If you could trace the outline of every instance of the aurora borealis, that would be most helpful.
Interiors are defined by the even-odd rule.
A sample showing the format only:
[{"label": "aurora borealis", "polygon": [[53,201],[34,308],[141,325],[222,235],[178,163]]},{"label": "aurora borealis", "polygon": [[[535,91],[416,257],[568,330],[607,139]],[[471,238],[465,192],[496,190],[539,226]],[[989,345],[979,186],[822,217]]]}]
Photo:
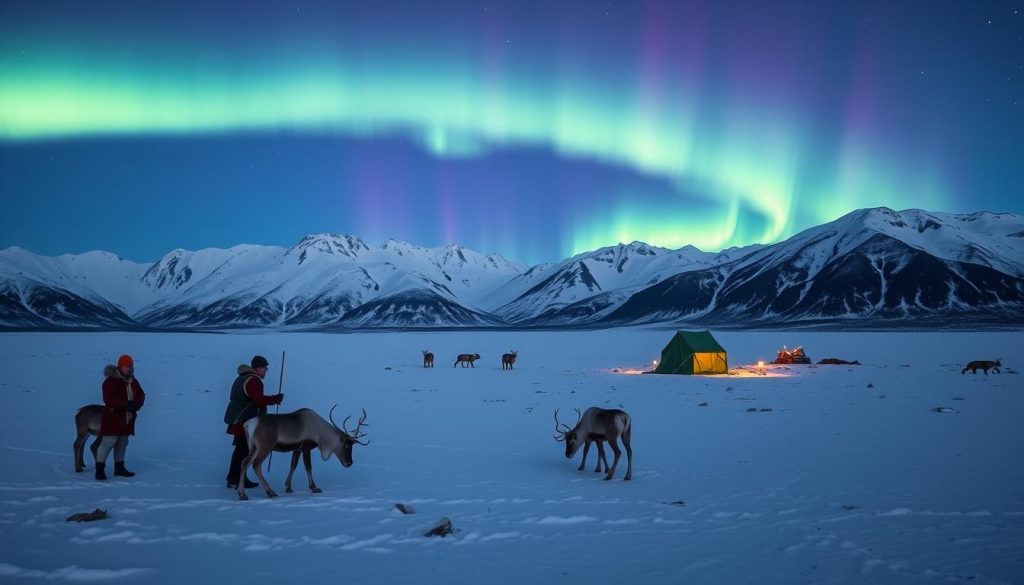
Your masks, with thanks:
[{"label": "aurora borealis", "polygon": [[[730,2],[445,3],[387,7],[342,3],[98,4],[6,3],[0,32],[0,187],[17,212],[0,219],[0,247],[19,245],[45,253],[105,249],[146,261],[174,247],[229,246],[240,242],[289,245],[306,233],[327,231],[357,234],[374,243],[391,237],[429,246],[456,243],[526,262],[551,261],[583,250],[635,240],[673,248],[691,243],[705,249],[774,241],[857,208],[881,205],[947,211],[1022,211],[1021,186],[1023,42],[1018,3],[845,4],[832,6]],[[133,226],[99,233],[89,225],[123,204],[132,210]],[[256,225],[224,220],[253,212]]]}]

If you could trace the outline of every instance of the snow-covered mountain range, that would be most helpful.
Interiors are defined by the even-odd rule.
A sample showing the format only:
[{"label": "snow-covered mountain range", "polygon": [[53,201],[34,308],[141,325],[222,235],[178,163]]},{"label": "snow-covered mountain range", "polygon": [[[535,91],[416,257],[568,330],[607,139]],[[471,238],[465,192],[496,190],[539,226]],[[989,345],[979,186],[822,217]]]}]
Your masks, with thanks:
[{"label": "snow-covered mountain range", "polygon": [[16,247],[0,251],[0,328],[215,329],[246,327],[356,329],[360,328],[538,326],[609,326],[642,323],[697,323],[738,326],[759,326],[811,322],[902,322],[927,318],[1024,324],[1024,216],[983,212],[961,215],[880,208],[860,210],[772,245],[757,245],[711,253],[688,246],[674,251],[637,242],[586,252],[557,263],[527,267],[496,255],[483,255],[458,245],[428,249],[393,240],[373,247],[357,237],[333,234],[309,235],[290,248],[250,245],[194,251],[174,250],[152,264],[138,264],[105,252],[44,257]]}]

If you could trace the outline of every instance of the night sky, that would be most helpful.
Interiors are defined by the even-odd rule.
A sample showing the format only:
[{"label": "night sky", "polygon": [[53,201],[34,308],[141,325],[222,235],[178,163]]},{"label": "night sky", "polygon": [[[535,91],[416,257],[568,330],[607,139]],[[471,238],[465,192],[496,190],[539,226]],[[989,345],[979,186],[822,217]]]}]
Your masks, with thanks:
[{"label": "night sky", "polygon": [[222,2],[205,3],[1,2],[0,10],[0,249],[14,244],[45,255],[104,249],[138,261],[151,261],[173,248],[226,247],[241,243],[291,245],[308,232],[357,234],[373,245],[393,238],[428,247],[454,243],[528,263],[557,260],[575,252],[636,240],[673,248],[690,243],[707,250],[777,240],[860,207],[881,206],[960,212],[981,210],[1024,212],[1024,2],[601,2],[410,3]]}]

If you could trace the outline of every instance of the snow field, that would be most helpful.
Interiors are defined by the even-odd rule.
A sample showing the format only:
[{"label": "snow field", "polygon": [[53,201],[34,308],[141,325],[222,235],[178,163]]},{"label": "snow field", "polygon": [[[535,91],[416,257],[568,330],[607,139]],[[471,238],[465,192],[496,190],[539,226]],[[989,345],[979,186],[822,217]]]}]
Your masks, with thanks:
[{"label": "snow field", "polygon": [[[582,332],[453,332],[352,334],[235,334],[29,333],[0,335],[0,392],[9,415],[0,424],[0,577],[9,582],[48,580],[165,583],[233,578],[254,582],[309,579],[360,579],[392,583],[633,582],[656,583],[1015,583],[1024,572],[1024,427],[1019,424],[1024,388],[1017,370],[1024,359],[1019,333],[879,333],[715,332],[734,367],[770,360],[781,345],[805,345],[810,357],[857,359],[866,365],[773,368],[773,376],[674,377],[616,373],[647,367],[672,335],[668,330],[624,329]],[[367,408],[370,446],[355,448],[353,468],[314,458],[314,475],[324,494],[309,494],[301,464],[293,481],[296,494],[282,493],[289,455],[275,454],[267,477],[282,497],[270,500],[257,488],[244,503],[223,482],[231,447],[221,419],[236,366],[259,352],[271,360],[267,389],[276,392],[281,349],[288,350],[282,412],[309,406],[324,416],[337,401],[336,421]],[[148,398],[126,458],[137,477],[100,482],[72,471],[73,411],[99,399],[102,367],[124,351],[133,355]],[[555,407],[572,422],[572,408],[623,407],[633,416],[634,481],[624,483],[625,454],[614,481],[601,481],[593,448],[583,472],[551,437]],[[1002,357],[1004,374],[959,375],[966,360]],[[105,507],[111,519],[92,523],[65,523],[66,515]],[[444,539],[422,537],[423,532],[447,515],[459,532]],[[480,352],[476,369],[451,368],[455,354]],[[500,354],[519,349],[515,371],[501,372]],[[423,348],[437,355],[433,371],[420,367]],[[400,501],[416,508],[407,516],[392,507]]]}]

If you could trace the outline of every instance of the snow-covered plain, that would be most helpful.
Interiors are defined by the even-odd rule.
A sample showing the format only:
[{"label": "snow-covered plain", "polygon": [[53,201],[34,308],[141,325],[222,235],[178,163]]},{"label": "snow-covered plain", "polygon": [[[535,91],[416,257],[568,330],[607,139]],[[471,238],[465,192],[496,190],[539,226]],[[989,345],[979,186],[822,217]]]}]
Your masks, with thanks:
[{"label": "snow-covered plain", "polygon": [[[350,334],[247,334],[11,333],[0,335],[0,394],[6,414],[0,424],[0,582],[116,580],[127,583],[311,583],[347,580],[370,583],[1011,583],[1024,581],[1024,380],[1016,373],[1024,362],[1020,333],[891,333],[717,332],[734,368],[772,359],[779,346],[805,345],[811,358],[859,359],[864,366],[779,367],[769,376],[743,375],[707,377],[629,375],[656,359],[672,331],[620,329],[583,332],[458,332]],[[281,349],[287,350],[284,412],[307,406],[325,415],[335,401],[342,418],[367,408],[371,445],[355,448],[353,468],[314,459],[314,474],[324,493],[310,494],[300,465],[293,495],[282,491],[289,456],[275,454],[268,477],[282,497],[270,500],[257,488],[244,503],[223,482],[231,447],[221,419],[236,366],[258,352],[272,359],[268,388],[276,391]],[[89,471],[73,473],[73,411],[100,398],[101,368],[124,352],[133,354],[148,398],[126,458],[136,478],[96,482]],[[634,480],[623,482],[624,459],[613,482],[602,481],[591,452],[587,471],[577,471],[551,436],[555,407],[574,420],[573,407],[623,407],[633,416]],[[1003,357],[1003,374],[959,374],[966,360]],[[448,538],[425,538],[423,532],[447,515],[459,531]],[[65,523],[65,516],[104,507],[111,518],[93,523]],[[475,369],[451,368],[455,353],[477,352],[484,356]],[[515,371],[500,370],[500,354],[520,350]],[[436,369],[421,368],[421,349],[437,354]],[[415,507],[414,516],[393,509],[398,501]]]}]

